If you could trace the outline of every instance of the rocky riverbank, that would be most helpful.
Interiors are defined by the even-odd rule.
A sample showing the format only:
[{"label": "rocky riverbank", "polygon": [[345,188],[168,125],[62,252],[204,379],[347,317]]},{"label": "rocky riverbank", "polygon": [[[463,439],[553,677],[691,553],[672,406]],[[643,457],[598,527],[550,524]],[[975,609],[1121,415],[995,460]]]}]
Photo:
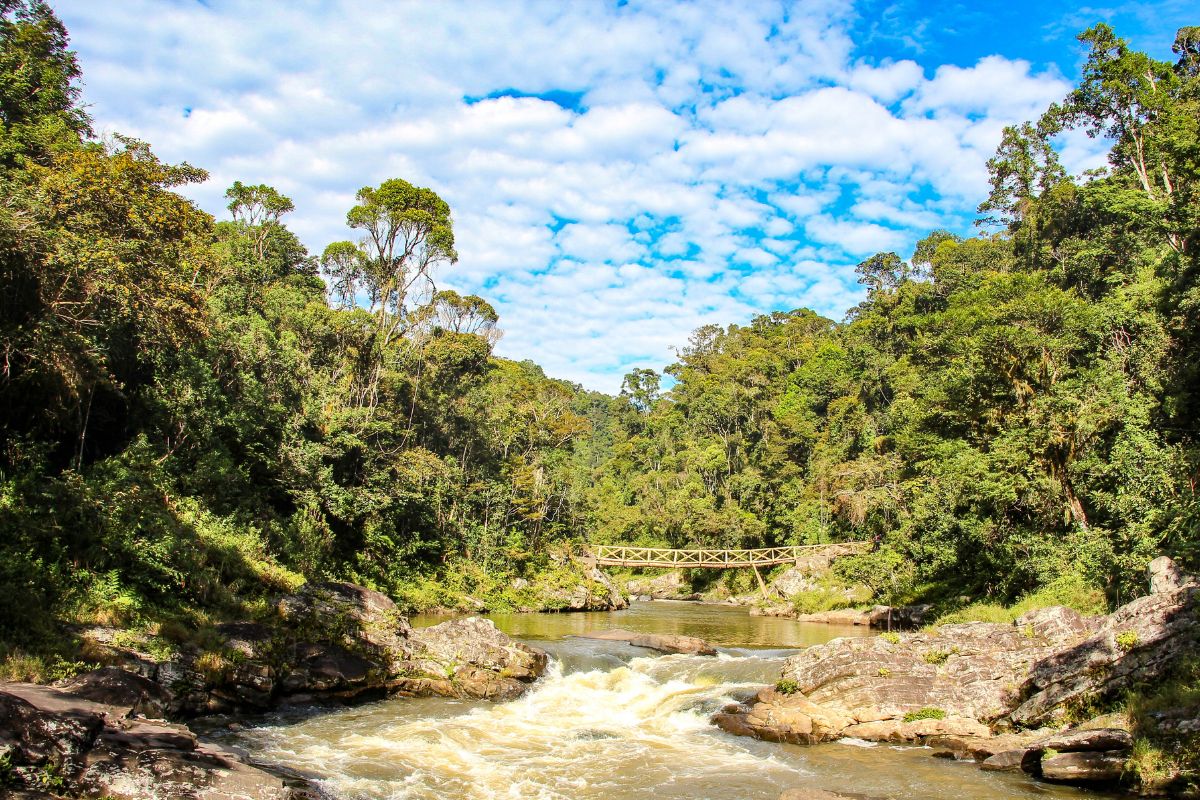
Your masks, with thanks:
[{"label": "rocky riverbank", "polygon": [[[1180,575],[1168,558],[1153,564],[1151,594],[1128,603],[1107,616],[1085,617],[1063,606],[1033,611],[1012,624],[970,623],[943,626],[924,632],[838,640],[805,650],[787,660],[777,685],[760,692],[750,703],[716,714],[714,722],[728,732],[773,741],[807,744],[850,737],[864,740],[937,744],[954,757],[978,759],[988,768],[1019,769],[1049,780],[1084,784],[1109,783],[1123,776],[1132,745],[1126,722],[1091,721],[1088,717],[1135,686],[1159,678],[1181,660],[1195,656],[1200,640],[1200,582]],[[1178,724],[1197,726],[1197,708]]]},{"label": "rocky riverbank", "polygon": [[280,599],[266,618],[216,626],[203,644],[186,644],[164,659],[138,647],[139,642],[105,628],[86,631],[91,652],[111,664],[52,687],[22,684],[0,684],[0,784],[31,798],[67,794],[131,799],[140,797],[277,800],[315,795],[302,781],[289,781],[246,763],[237,752],[198,742],[187,726],[170,721],[206,714],[262,711],[284,703],[340,702],[391,695],[464,697],[507,701],[520,695],[547,667],[546,653],[508,638],[489,621],[475,617],[453,620],[426,629],[413,629],[387,596],[348,583],[313,584]]}]

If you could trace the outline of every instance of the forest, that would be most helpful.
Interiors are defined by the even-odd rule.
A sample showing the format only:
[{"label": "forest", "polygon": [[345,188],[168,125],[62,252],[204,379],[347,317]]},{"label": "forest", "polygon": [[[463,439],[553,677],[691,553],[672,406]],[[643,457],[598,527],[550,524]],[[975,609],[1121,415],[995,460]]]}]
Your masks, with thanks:
[{"label": "forest", "polygon": [[[534,363],[494,355],[502,324],[488,300],[437,288],[457,262],[452,209],[435,192],[397,177],[361,189],[345,218],[347,239],[311,253],[287,227],[293,201],[268,185],[232,184],[224,218],[213,218],[178,192],[208,178],[199,166],[163,163],[145,141],[95,135],[80,96],[80,70],[64,27],[45,3],[2,0],[0,29],[0,653],[71,653],[65,631],[84,623],[137,626],[170,619],[196,625],[230,616],[311,579],[347,579],[388,593],[409,611],[477,598],[493,609],[518,606],[512,581],[569,569],[572,549],[584,541],[726,548],[868,539],[872,552],[847,560],[844,571],[888,603],[950,598],[1008,603],[1037,591],[1099,591],[1112,606],[1142,590],[1146,563],[1161,553],[1200,569],[1200,161],[1200,28],[1180,29],[1169,62],[1133,50],[1103,23],[1079,35],[1089,54],[1075,89],[1039,119],[1008,128],[988,168],[992,186],[974,236],[934,230],[910,253],[878,253],[856,267],[866,298],[839,322],[802,308],[695,331],[663,375],[645,368],[629,372],[617,397],[549,377]],[[1057,160],[1057,136],[1079,130],[1112,144],[1107,169],[1070,176]]]}]

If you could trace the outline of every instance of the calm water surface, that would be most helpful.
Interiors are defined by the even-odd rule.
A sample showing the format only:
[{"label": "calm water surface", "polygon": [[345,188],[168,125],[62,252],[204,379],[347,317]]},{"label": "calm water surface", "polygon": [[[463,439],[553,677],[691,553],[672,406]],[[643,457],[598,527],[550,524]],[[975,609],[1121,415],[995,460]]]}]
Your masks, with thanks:
[{"label": "calm water surface", "polygon": [[[865,631],[749,616],[745,609],[656,601],[618,612],[552,615],[492,615],[499,628],[552,654],[552,669],[522,699],[502,704],[435,699],[396,699],[340,710],[293,709],[276,713],[241,731],[216,733],[213,737],[248,749],[257,760],[283,765],[315,778],[332,797],[356,800],[535,798],[539,800],[659,800],[774,800],[788,787],[812,787],[875,798],[1004,800],[1010,798],[1078,798],[1102,796],[932,758],[928,749],[849,742],[806,747],[767,743],[725,734],[708,723],[711,713],[777,679],[783,658],[797,649]],[[719,657],[660,656],[622,643],[575,638],[578,634],[617,627],[646,632],[701,636],[719,647]],[[435,624],[445,618],[417,618],[414,625]]]}]

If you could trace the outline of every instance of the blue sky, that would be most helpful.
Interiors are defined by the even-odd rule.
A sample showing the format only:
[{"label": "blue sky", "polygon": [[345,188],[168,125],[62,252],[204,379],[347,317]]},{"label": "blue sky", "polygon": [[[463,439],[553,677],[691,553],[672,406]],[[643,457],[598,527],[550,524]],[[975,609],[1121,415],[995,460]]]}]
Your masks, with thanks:
[{"label": "blue sky", "polygon": [[[149,140],[161,157],[207,168],[212,178],[188,194],[212,213],[223,214],[222,192],[234,181],[272,184],[296,201],[289,223],[314,253],[350,234],[343,223],[357,188],[397,176],[439,192],[453,208],[460,262],[437,275],[438,286],[485,295],[501,313],[500,355],[536,360],[549,374],[612,392],[632,367],[662,368],[700,324],[746,322],[756,314],[807,306],[837,319],[861,298],[852,267],[880,249],[910,255],[914,243],[934,227],[970,233],[974,207],[986,196],[986,166],[1004,125],[1035,117],[1070,88],[1083,56],[1073,34],[1099,20],[1109,21],[1136,46],[1166,59],[1175,28],[1199,22],[1188,3],[1168,1],[1089,8],[1058,2],[988,4],[816,0],[802,3],[657,2],[319,2],[60,0],[54,6],[67,25],[84,70],[84,96],[101,134],[123,133]],[[1063,161],[1075,173],[1103,163],[1103,146],[1079,134],[1062,142]]]}]

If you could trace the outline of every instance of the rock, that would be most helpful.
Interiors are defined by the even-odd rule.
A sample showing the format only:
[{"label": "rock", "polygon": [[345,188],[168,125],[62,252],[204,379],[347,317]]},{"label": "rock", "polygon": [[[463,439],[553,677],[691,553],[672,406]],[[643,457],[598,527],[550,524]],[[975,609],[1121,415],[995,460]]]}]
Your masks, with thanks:
[{"label": "rock", "polygon": [[528,610],[567,611],[600,611],[624,609],[628,607],[628,602],[619,588],[611,578],[596,566],[586,567],[583,573],[579,575],[577,583],[566,587],[547,582],[535,582],[531,585],[537,593],[536,607]]},{"label": "rock", "polygon": [[678,599],[691,594],[691,587],[679,570],[672,570],[653,577],[642,577],[631,579],[626,583],[626,589],[631,594],[645,596],[655,599]]},{"label": "rock", "polygon": [[[491,621],[475,617],[449,621],[429,628],[414,630],[408,636],[413,655],[401,671],[406,675],[429,676],[432,680],[422,684],[397,684],[400,690],[420,693],[427,690],[439,694],[496,699],[510,699],[522,693],[528,684],[543,675],[549,659],[545,652],[516,641],[499,631]],[[450,683],[450,691],[444,691],[445,685],[438,680]],[[484,676],[483,672],[491,673],[492,677]]]},{"label": "rock", "polygon": [[852,626],[871,626],[872,612],[858,609],[846,608],[848,609],[837,609],[809,614],[788,614],[799,621],[824,624]]},{"label": "rock", "polygon": [[981,761],[980,768],[987,771],[1023,771],[1030,772],[1040,759],[1040,753],[1023,748],[1002,751]]},{"label": "rock", "polygon": [[1156,594],[1175,591],[1183,587],[1185,581],[1183,573],[1174,561],[1168,556],[1159,556],[1150,562],[1147,569],[1147,575],[1149,583],[1149,590],[1151,594]]},{"label": "rock", "polygon": [[895,643],[884,637],[847,638],[806,649],[786,661],[781,678],[795,682],[799,691],[818,703],[830,705],[849,713],[865,708],[878,709],[887,717],[897,717],[926,708],[939,708],[949,715],[990,722],[1014,706],[1015,690],[1037,658],[1050,650],[1038,647],[1012,625],[970,623],[943,627],[938,632],[910,634]]},{"label": "rock", "polygon": [[1126,751],[1087,751],[1062,753],[1043,757],[1040,763],[1040,775],[1045,780],[1073,783],[1105,783],[1118,781],[1123,774],[1127,761]]},{"label": "rock", "polygon": [[853,800],[849,796],[812,788],[794,788],[783,791],[778,800]]},{"label": "rock", "polygon": [[1101,728],[1097,729],[1076,729],[1060,733],[1037,741],[1031,747],[1043,750],[1054,750],[1060,752],[1100,751],[1127,750],[1132,749],[1133,739],[1129,732],[1121,729]]},{"label": "rock", "polygon": [[1077,642],[1062,643],[1040,656],[1023,677],[1017,697],[1019,704],[1009,715],[1015,725],[1027,727],[1054,723],[1064,718],[1068,706],[1075,701],[1115,696],[1134,683],[1152,680],[1170,668],[1181,654],[1194,650],[1200,641],[1200,587],[1186,580],[1182,588],[1138,598],[1099,620],[1094,632]]},{"label": "rock", "polygon": [[924,624],[925,617],[933,606],[928,605],[898,606],[878,605],[866,610],[849,608],[832,610],[810,614],[795,614],[790,607],[779,607],[764,611],[764,615],[775,616],[790,616],[800,621],[835,625],[864,626],[882,630],[905,629],[912,629]]},{"label": "rock", "polygon": [[944,751],[957,760],[973,760],[981,762],[1007,751],[1025,752],[1030,743],[1038,738],[1038,733],[977,736],[941,735],[929,737],[924,743],[928,746]]},{"label": "rock", "polygon": [[355,650],[363,651],[364,656],[381,661],[394,668],[407,659],[408,653],[407,639],[412,629],[391,599],[381,593],[348,583],[327,582],[305,585],[298,593],[283,598],[278,605],[280,616],[298,630],[296,639],[312,641],[351,639]]},{"label": "rock", "polygon": [[125,715],[135,714],[147,717],[164,717],[171,702],[171,694],[161,686],[148,678],[116,667],[103,667],[59,683],[58,687],[69,694],[103,704],[127,709]]},{"label": "rock", "polygon": [[635,647],[646,648],[669,654],[716,655],[717,651],[707,642],[700,638],[678,635],[663,635],[634,632],[621,629],[614,629],[609,631],[580,634],[581,638],[615,641],[624,641]]},{"label": "rock", "polygon": [[280,686],[285,694],[339,693],[343,696],[353,696],[356,689],[367,689],[380,684],[379,665],[338,645],[303,643],[295,648],[295,661]]},{"label": "rock", "polygon": [[1055,643],[1066,642],[1093,631],[1096,626],[1083,618],[1077,611],[1063,606],[1055,606],[1028,612],[1016,620],[1015,625],[1027,634]]},{"label": "rock", "polygon": [[[5,779],[13,797],[51,797],[42,793],[44,771],[50,768],[61,782],[54,795],[89,796],[128,800],[150,797],[193,800],[289,800],[314,799],[319,795],[244,762],[234,752],[199,743],[186,726],[121,719],[96,712],[97,708],[118,709],[122,706],[106,706],[50,688],[0,684],[0,749],[6,753],[12,767]],[[123,678],[110,675],[103,681],[85,681],[80,685],[85,689],[130,686]]]}]

